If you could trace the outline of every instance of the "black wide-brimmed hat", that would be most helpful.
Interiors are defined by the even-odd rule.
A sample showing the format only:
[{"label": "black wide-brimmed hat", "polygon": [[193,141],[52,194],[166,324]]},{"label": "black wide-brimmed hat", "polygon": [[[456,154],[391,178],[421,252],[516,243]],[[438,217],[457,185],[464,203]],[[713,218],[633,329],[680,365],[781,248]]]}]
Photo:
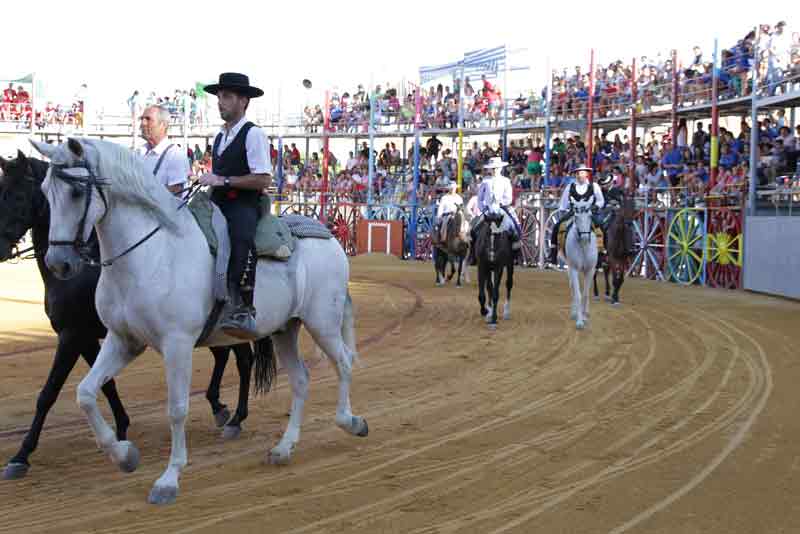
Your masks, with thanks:
[{"label": "black wide-brimmed hat", "polygon": [[240,73],[224,73],[220,74],[218,83],[205,86],[204,91],[208,93],[216,95],[220,89],[226,89],[251,98],[256,98],[261,96],[265,93],[261,89],[250,85],[248,76]]}]

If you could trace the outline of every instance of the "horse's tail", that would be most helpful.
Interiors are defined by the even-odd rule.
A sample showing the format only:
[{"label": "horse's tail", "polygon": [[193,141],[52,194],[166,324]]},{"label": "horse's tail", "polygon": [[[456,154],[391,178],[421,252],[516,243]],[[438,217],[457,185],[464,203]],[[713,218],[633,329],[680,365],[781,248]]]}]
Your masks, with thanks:
[{"label": "horse's tail", "polygon": [[350,350],[352,354],[353,364],[358,363],[358,354],[356,346],[355,325],[354,310],[351,297],[348,290],[345,300],[342,327],[341,331],[344,342]]},{"label": "horse's tail", "polygon": [[269,392],[274,381],[277,375],[276,359],[272,341],[270,335],[253,342],[253,349],[255,364],[255,370],[254,391],[256,395]]}]

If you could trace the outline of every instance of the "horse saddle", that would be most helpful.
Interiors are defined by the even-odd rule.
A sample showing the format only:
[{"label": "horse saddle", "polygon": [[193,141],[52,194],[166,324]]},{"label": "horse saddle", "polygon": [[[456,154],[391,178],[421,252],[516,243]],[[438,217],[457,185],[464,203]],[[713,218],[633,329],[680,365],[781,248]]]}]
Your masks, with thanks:
[{"label": "horse saddle", "polygon": [[[296,239],[313,238],[329,239],[334,237],[327,228],[316,220],[298,215],[288,215],[277,217],[271,214],[269,197],[262,196],[259,207],[260,215],[254,240],[257,256],[276,260],[287,261],[296,247]],[[221,241],[228,241],[227,225],[219,209],[211,200],[207,193],[200,191],[193,196],[188,206],[207,240],[211,254],[217,256]]]}]

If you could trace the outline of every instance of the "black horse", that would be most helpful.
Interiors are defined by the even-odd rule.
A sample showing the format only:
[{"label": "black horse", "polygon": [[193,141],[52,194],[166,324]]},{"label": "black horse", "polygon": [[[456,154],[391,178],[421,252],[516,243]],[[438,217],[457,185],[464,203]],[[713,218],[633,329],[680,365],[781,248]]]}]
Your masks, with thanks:
[{"label": "black horse", "polygon": [[[11,458],[3,473],[3,479],[15,479],[24,477],[30,468],[29,457],[36,449],[47,414],[55,402],[66,380],[81,355],[91,367],[99,351],[99,339],[106,336],[106,329],[99,319],[95,305],[95,292],[101,268],[87,265],[78,276],[65,282],[51,275],[43,260],[47,252],[50,216],[48,204],[40,188],[49,166],[46,162],[26,156],[20,151],[16,159],[10,160],[0,159],[0,168],[3,172],[0,188],[0,262],[20,256],[16,247],[30,229],[32,239],[33,251],[45,288],[45,311],[58,338],[58,345],[48,378],[38,397],[35,417],[18,453]],[[248,397],[251,372],[255,356],[249,344],[243,343],[232,347],[236,355],[240,378],[239,400],[236,412],[232,418],[226,406],[220,402],[220,385],[231,347],[211,348],[215,358],[215,366],[206,396],[211,405],[217,427],[225,426],[224,437],[231,438],[238,436],[243,422],[247,416]],[[110,404],[115,421],[118,440],[125,440],[130,421],[119,398],[114,380],[110,380],[102,389]],[[271,354],[271,341],[267,338],[256,343],[257,364],[261,362],[262,356]],[[90,253],[99,258],[99,247],[93,234]]]},{"label": "black horse", "polygon": [[[631,220],[632,214],[632,205],[630,200],[620,193],[622,208],[612,209],[604,230],[605,252],[598,256],[598,267],[603,269],[605,284],[605,298],[613,305],[617,307],[620,303],[619,298],[620,290],[624,282],[624,278],[628,260],[631,256],[632,244],[632,231],[627,222]],[[597,273],[595,270],[594,285],[594,297],[598,297]],[[614,292],[610,292],[609,277],[611,273]]]},{"label": "black horse", "polygon": [[[511,235],[506,231],[501,231],[502,215],[485,214],[483,221],[477,231],[477,237],[475,241],[475,253],[478,265],[478,282],[480,311],[481,315],[485,317],[490,328],[494,329],[497,325],[497,309],[499,298],[499,287],[502,282],[503,270],[507,270],[507,279],[506,284],[507,294],[504,315],[505,320],[510,319],[511,299],[511,293],[513,286],[514,260]],[[490,300],[490,309],[486,309],[486,300],[485,293],[488,289]]]}]

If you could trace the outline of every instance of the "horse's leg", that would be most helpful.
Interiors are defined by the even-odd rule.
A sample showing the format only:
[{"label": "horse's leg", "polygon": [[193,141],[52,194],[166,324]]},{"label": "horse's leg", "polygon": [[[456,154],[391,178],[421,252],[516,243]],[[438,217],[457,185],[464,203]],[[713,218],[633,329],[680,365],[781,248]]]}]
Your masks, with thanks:
[{"label": "horse's leg", "polygon": [[165,364],[168,392],[168,414],[171,430],[171,452],[168,467],[154,484],[148,497],[148,503],[153,504],[170,504],[174,502],[177,496],[179,488],[179,479],[182,469],[188,464],[188,457],[185,434],[185,423],[188,413],[192,371],[192,351],[195,340],[179,334],[170,336],[165,342],[162,351]]},{"label": "horse's leg", "polygon": [[458,288],[462,287],[462,277],[463,271],[464,257],[462,256],[458,256],[458,274],[457,278],[456,287]]},{"label": "horse's leg", "polygon": [[454,262],[450,261],[448,255],[448,260],[447,262],[449,265],[451,269],[449,276],[447,278],[447,282],[451,281],[456,271],[456,268]]},{"label": "horse's leg", "polygon": [[[117,439],[121,441],[125,440],[127,436],[127,430],[130,424],[129,418],[122,404],[117,391],[115,382],[112,378],[102,386],[101,390],[109,402],[115,421]],[[89,338],[83,344],[83,349],[81,353],[84,359],[90,367],[94,365],[100,349],[100,344],[96,338]]]},{"label": "horse's leg", "polygon": [[124,472],[132,472],[138,467],[139,459],[139,452],[131,441],[119,441],[99,410],[97,403],[97,394],[105,382],[115,376],[135,358],[144,349],[134,350],[113,332],[109,331],[102,345],[96,361],[77,388],[77,398],[79,406],[85,414],[89,424],[94,434],[97,445],[110,456],[111,460]]},{"label": "horse's leg", "polygon": [[492,284],[490,296],[491,306],[491,312],[489,324],[493,327],[496,326],[498,317],[497,310],[499,302],[499,289],[502,279],[502,275],[503,269],[502,265],[496,265],[489,277],[492,277]]},{"label": "horse's leg", "polygon": [[9,480],[21,478],[25,476],[30,467],[28,459],[37,447],[41,431],[47,415],[57,399],[62,387],[73,368],[79,355],[80,347],[76,335],[70,331],[61,331],[59,335],[58,345],[52,366],[46,382],[39,394],[36,405],[36,412],[31,426],[17,454],[11,458],[3,473],[3,479]]},{"label": "horse's leg", "polygon": [[299,439],[303,416],[304,404],[308,396],[309,376],[308,370],[299,354],[298,337],[300,322],[292,319],[286,326],[284,331],[272,334],[274,346],[281,363],[282,367],[286,369],[292,391],[292,401],[288,425],[278,444],[270,450],[267,456],[267,462],[274,464],[287,464]]},{"label": "horse's leg", "polygon": [[582,296],[582,308],[584,321],[588,323],[590,312],[589,308],[590,304],[589,291],[590,291],[591,283],[595,270],[594,266],[591,266],[589,271],[584,274],[584,282]]},{"label": "horse's leg", "polygon": [[613,292],[611,299],[613,305],[619,305],[619,293],[622,286],[624,282],[624,265],[620,264],[621,265],[616,266],[614,271],[613,280],[614,285]]},{"label": "horse's leg", "polygon": [[434,263],[436,272],[436,285],[440,286],[444,285],[445,272],[446,268],[446,258],[442,259],[442,255],[438,250],[435,253]]},{"label": "horse's leg", "polygon": [[220,391],[221,383],[229,357],[230,346],[221,346],[219,347],[209,347],[214,357],[214,368],[212,374],[211,380],[207,389],[206,398],[210,404],[215,421],[216,427],[221,428],[227,423],[231,416],[230,412],[226,405],[220,402]]},{"label": "horse's leg", "polygon": [[355,353],[344,340],[342,328],[334,329],[329,326],[331,314],[327,312],[308,319],[305,324],[312,337],[318,345],[325,353],[337,371],[339,382],[339,393],[335,419],[336,425],[350,434],[361,437],[366,437],[369,431],[366,419],[360,416],[353,415],[351,407],[350,392],[352,377],[352,367]]},{"label": "horse's leg", "polygon": [[609,259],[609,261],[605,268],[604,268],[605,290],[605,297],[607,301],[609,299],[610,291],[609,276],[609,272],[611,269],[611,262]]},{"label": "horse's leg", "polygon": [[485,291],[487,282],[487,278],[484,266],[479,262],[477,270],[478,282],[478,297],[480,308],[480,313],[481,317],[485,317],[487,312],[485,306],[486,300]]},{"label": "horse's leg", "polygon": [[572,296],[572,302],[571,306],[572,312],[571,316],[576,322],[576,327],[581,330],[584,326],[584,322],[581,304],[581,290],[579,276],[577,270],[574,266],[570,265],[569,274]]},{"label": "horse's leg", "polygon": [[248,416],[248,412],[249,392],[254,355],[250,343],[241,343],[232,347],[236,357],[236,362],[240,380],[239,387],[239,394],[236,412],[231,420],[227,422],[223,431],[223,437],[226,439],[233,439],[238,438],[241,432],[241,424]]},{"label": "horse's leg", "polygon": [[593,278],[593,294],[596,300],[597,299],[599,298],[599,294],[597,281],[596,278],[597,271],[595,271]]},{"label": "horse's leg", "polygon": [[506,282],[507,296],[504,306],[503,320],[510,320],[511,316],[511,295],[513,287],[514,264],[512,260],[507,266],[507,278]]}]

